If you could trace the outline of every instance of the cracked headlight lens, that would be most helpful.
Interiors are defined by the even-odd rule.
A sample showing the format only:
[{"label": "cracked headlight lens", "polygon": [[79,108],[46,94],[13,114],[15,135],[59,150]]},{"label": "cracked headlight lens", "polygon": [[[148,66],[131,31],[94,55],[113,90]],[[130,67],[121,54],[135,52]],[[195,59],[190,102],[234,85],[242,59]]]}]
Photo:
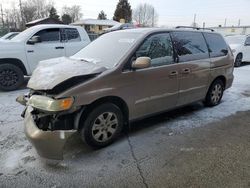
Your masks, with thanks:
[{"label": "cracked headlight lens", "polygon": [[71,97],[59,99],[54,99],[46,96],[34,95],[32,96],[31,96],[28,102],[28,106],[29,105],[37,109],[38,109],[51,112],[55,112],[67,110],[71,108],[73,104],[75,98]]}]

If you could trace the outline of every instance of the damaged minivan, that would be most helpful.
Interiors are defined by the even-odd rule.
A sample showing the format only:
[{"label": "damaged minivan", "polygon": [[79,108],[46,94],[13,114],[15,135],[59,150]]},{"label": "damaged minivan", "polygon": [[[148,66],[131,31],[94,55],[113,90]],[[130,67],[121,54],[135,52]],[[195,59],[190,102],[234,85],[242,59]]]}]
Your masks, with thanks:
[{"label": "damaged minivan", "polygon": [[33,74],[28,84],[30,91],[27,95],[19,96],[16,100],[27,107],[22,115],[25,120],[25,135],[34,146],[40,156],[52,159],[63,159],[63,148],[68,138],[78,132],[83,140],[89,145],[96,148],[105,147],[118,138],[121,132],[130,122],[195,102],[202,101],[208,106],[214,106],[220,103],[224,90],[232,86],[233,78],[233,54],[221,35],[212,31],[207,31],[199,29],[137,29],[125,30],[104,34],[70,58],[65,57],[48,60],[41,62]]}]

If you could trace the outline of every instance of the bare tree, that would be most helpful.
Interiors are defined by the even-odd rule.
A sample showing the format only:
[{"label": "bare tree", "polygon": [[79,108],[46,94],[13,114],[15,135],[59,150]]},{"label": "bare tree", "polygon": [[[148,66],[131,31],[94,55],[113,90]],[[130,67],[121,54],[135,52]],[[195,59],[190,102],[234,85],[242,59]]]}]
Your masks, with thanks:
[{"label": "bare tree", "polygon": [[133,11],[133,20],[137,22],[140,26],[145,27],[153,27],[157,25],[158,18],[158,14],[153,6],[149,4],[145,3],[140,3]]},{"label": "bare tree", "polygon": [[67,14],[68,15],[72,18],[72,22],[74,22],[81,19],[83,15],[81,12],[81,6],[77,5],[75,5],[71,7],[64,6],[62,10],[63,14]]},{"label": "bare tree", "polygon": [[49,16],[49,12],[53,6],[54,5],[53,1],[41,0],[26,0],[22,5],[22,14],[25,20],[25,22],[27,22],[31,21],[35,19],[45,18]]}]

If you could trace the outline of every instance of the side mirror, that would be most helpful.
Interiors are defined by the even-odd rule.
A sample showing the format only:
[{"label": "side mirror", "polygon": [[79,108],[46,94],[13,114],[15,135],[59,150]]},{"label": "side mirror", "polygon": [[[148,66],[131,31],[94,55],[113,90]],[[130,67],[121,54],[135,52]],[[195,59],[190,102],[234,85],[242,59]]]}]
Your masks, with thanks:
[{"label": "side mirror", "polygon": [[29,39],[27,43],[33,45],[37,43],[41,43],[41,40],[40,36],[33,36],[33,37]]},{"label": "side mirror", "polygon": [[220,51],[225,55],[229,54],[228,53],[228,50],[224,49]]},{"label": "side mirror", "polygon": [[140,69],[147,68],[151,66],[151,58],[147,57],[140,57],[136,59],[132,64],[132,68],[135,69]]}]

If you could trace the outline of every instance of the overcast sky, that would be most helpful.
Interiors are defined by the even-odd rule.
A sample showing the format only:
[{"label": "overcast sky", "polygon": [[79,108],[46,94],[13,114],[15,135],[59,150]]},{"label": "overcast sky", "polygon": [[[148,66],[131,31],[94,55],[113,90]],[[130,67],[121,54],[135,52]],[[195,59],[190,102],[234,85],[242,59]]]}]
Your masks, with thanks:
[{"label": "overcast sky", "polygon": [[[159,15],[158,24],[160,26],[190,25],[193,21],[195,13],[197,16],[196,21],[201,27],[204,21],[207,26],[218,26],[219,24],[224,25],[225,18],[227,18],[227,25],[230,26],[234,25],[238,25],[238,20],[241,19],[241,25],[250,25],[250,0],[143,0],[129,0],[133,10],[139,3],[145,2],[152,4],[155,8]],[[65,5],[69,6],[74,5],[80,5],[82,8],[83,18],[97,18],[98,13],[102,10],[107,14],[108,18],[112,18],[118,0],[54,0],[55,6],[58,10],[59,13],[61,13],[61,8]],[[9,7],[12,1],[18,3],[19,0],[0,0],[3,5],[3,9]]]}]

